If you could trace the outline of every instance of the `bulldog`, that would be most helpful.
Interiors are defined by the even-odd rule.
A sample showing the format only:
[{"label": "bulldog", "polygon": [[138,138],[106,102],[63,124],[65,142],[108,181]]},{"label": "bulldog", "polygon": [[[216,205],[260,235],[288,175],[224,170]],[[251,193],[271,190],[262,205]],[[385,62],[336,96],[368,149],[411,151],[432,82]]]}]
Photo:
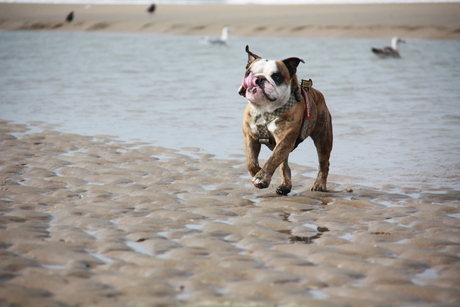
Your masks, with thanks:
[{"label": "bulldog", "polygon": [[[303,80],[300,84],[296,75],[297,68],[300,62],[305,63],[301,58],[293,57],[278,61],[264,59],[250,51],[246,45],[248,60],[244,77],[238,93],[247,99],[248,103],[244,113],[243,125],[244,147],[246,158],[246,167],[253,178],[252,182],[256,188],[262,189],[267,188],[276,169],[280,166],[282,181],[276,192],[281,195],[287,195],[292,189],[291,172],[288,162],[289,155],[308,135],[312,138],[316,147],[319,161],[319,171],[315,182],[311,189],[313,191],[327,191],[327,178],[329,170],[329,160],[333,143],[332,120],[324,98],[321,92],[311,87],[311,80],[307,81]],[[262,168],[259,166],[258,157],[263,143],[273,152]]]}]

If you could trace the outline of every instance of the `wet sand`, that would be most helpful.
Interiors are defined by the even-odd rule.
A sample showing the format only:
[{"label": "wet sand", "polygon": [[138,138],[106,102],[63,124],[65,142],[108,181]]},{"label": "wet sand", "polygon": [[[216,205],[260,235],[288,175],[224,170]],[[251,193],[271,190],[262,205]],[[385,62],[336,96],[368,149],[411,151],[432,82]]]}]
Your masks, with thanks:
[{"label": "wet sand", "polygon": [[[232,35],[241,36],[311,37],[359,37],[374,38],[398,36],[409,38],[440,39],[460,39],[460,3],[351,4],[299,5],[221,5],[217,4],[195,5],[185,5],[159,4],[154,14],[148,14],[146,5],[105,5],[0,3],[0,28],[11,30],[52,30],[75,31],[107,31],[197,35],[220,35],[221,28],[229,25],[232,29]],[[70,11],[75,11],[75,19],[70,23],[65,22],[65,18]]]},{"label": "wet sand", "polygon": [[0,219],[1,269],[0,305],[13,306],[322,306],[458,306],[460,299],[460,192],[456,190],[394,193],[357,185],[332,174],[328,185],[331,193],[309,192],[313,179],[302,174],[317,166],[294,166],[297,195],[279,197],[274,192],[279,176],[267,190],[256,190],[252,185],[240,157],[230,160],[220,160],[191,147],[179,151],[137,143],[127,144],[105,136],[85,136],[61,133],[36,123],[37,128],[0,121]]}]

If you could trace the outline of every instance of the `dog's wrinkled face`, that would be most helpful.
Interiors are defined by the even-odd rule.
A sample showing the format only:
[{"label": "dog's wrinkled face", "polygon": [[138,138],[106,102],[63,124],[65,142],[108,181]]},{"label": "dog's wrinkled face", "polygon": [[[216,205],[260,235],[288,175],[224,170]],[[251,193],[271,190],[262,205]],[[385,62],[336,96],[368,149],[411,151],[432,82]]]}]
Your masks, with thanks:
[{"label": "dog's wrinkled face", "polygon": [[289,58],[282,61],[276,61],[263,59],[249,51],[248,45],[246,48],[248,55],[248,62],[246,72],[239,90],[239,94],[247,98],[254,108],[262,112],[270,112],[280,107],[288,101],[291,94],[291,80],[295,75],[298,64],[304,60],[296,58]]}]

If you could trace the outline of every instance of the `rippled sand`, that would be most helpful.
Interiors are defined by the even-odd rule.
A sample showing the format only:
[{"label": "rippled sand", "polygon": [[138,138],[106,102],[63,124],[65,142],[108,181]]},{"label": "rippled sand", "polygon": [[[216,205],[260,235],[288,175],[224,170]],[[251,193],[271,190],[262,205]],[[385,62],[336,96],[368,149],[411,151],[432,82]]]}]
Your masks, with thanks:
[{"label": "rippled sand", "polygon": [[296,165],[297,195],[278,197],[272,188],[260,191],[251,186],[249,177],[240,160],[219,160],[190,147],[188,156],[174,150],[140,144],[127,144],[102,136],[88,137],[49,130],[39,133],[28,133],[26,126],[0,123],[0,186],[1,305],[22,306],[313,306],[458,306],[460,299],[460,191],[398,194],[355,185],[332,174],[328,193],[307,191],[314,180],[301,174],[310,168]]}]

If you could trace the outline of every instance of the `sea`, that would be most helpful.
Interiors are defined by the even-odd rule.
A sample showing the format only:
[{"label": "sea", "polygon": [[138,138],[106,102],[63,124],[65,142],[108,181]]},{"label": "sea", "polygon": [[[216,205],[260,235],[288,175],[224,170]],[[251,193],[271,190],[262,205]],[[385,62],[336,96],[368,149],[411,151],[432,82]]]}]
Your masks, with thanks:
[{"label": "sea", "polygon": [[[84,135],[109,135],[120,141],[170,148],[186,154],[207,153],[219,159],[237,159],[244,165],[243,138],[241,128],[243,113],[247,103],[237,92],[242,80],[247,59],[244,49],[247,44],[254,53],[269,59],[282,59],[294,56],[306,60],[298,69],[298,77],[313,80],[314,86],[324,94],[333,119],[334,141],[330,172],[343,182],[389,190],[406,189],[444,191],[460,188],[460,40],[405,39],[406,43],[400,45],[401,59],[379,59],[371,52],[371,48],[389,45],[389,39],[331,38],[231,37],[228,46],[213,46],[204,43],[202,37],[137,33],[32,31],[0,31],[0,119],[22,124],[31,124],[32,130],[48,129]],[[312,140],[306,139],[290,156],[290,162],[311,167],[311,177],[316,176],[317,156]],[[267,159],[270,153],[268,149],[262,149],[262,160]]]}]

